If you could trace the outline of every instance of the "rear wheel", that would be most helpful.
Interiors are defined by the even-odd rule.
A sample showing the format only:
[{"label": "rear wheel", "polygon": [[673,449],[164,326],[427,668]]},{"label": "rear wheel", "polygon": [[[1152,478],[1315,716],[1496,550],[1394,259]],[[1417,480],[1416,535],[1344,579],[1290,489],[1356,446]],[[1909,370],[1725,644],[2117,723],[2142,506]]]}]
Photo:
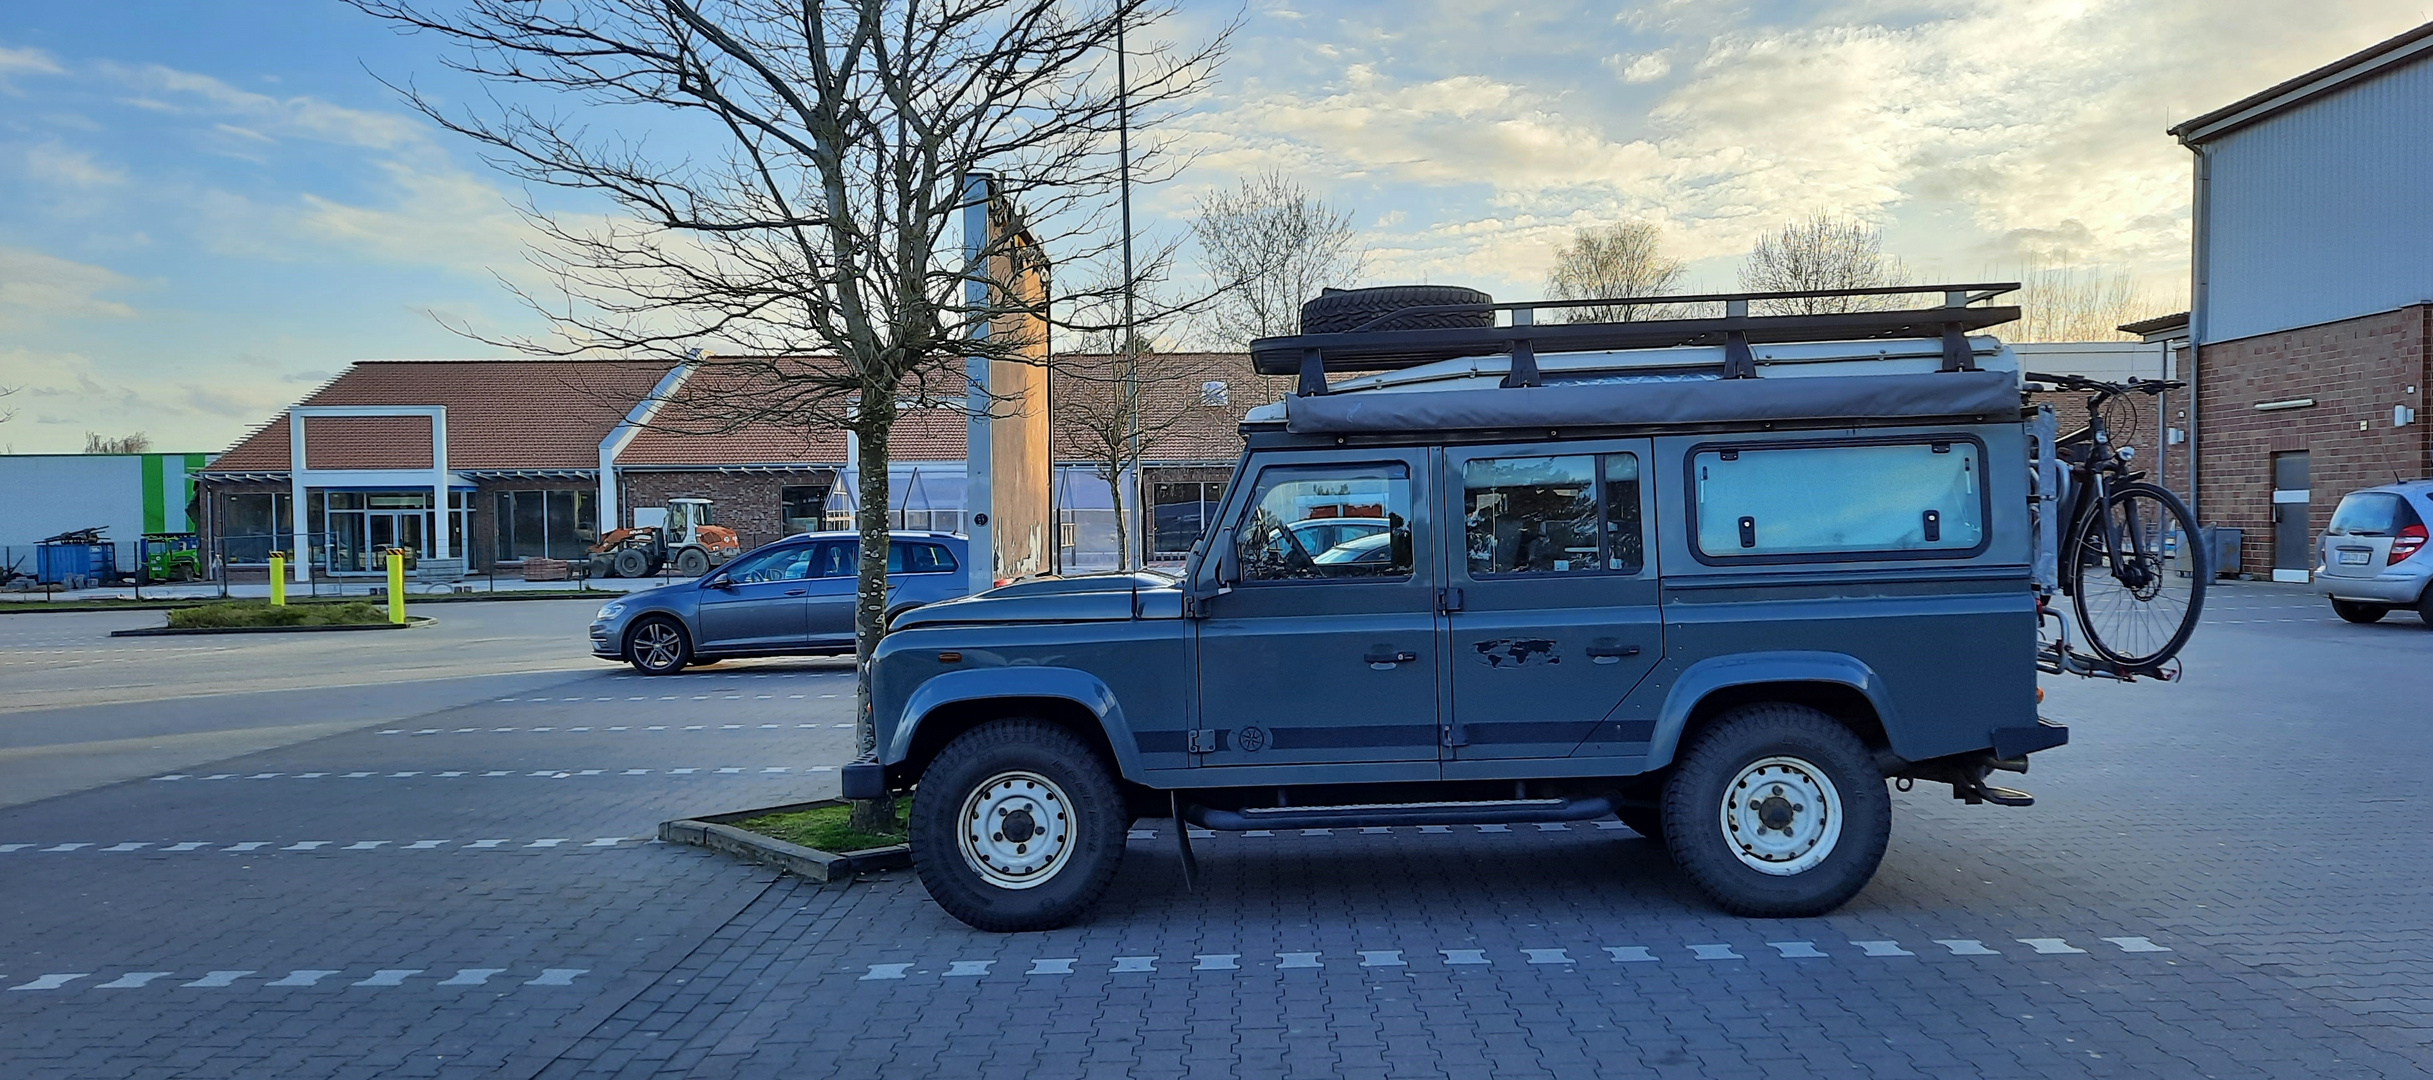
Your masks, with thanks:
[{"label": "rear wheel", "polygon": [[[2092,507],[2076,522],[2062,552],[2080,628],[2096,652],[2124,668],[2147,668],[2167,660],[2179,652],[2198,622],[2210,568],[2205,566],[2191,515],[2177,495],[2155,485],[2133,482],[2113,489],[2102,507]],[[2165,553],[2174,547],[2191,554],[2195,571],[2183,577],[2168,567]]]},{"label": "rear wheel", "polygon": [[645,675],[667,675],[681,672],[692,660],[692,651],[689,639],[681,625],[669,618],[653,617],[641,621],[629,632],[627,658],[634,668]]},{"label": "rear wheel", "polygon": [[2351,623],[2368,624],[2378,622],[2391,610],[2388,606],[2333,599],[2330,604],[2339,617]]},{"label": "rear wheel", "polygon": [[915,868],[929,894],[947,913],[975,928],[993,932],[1040,931],[1067,925],[1085,913],[1110,883],[1122,858],[1128,816],[1122,796],[1100,757],[1070,731],[1038,720],[1012,719],[987,723],[954,739],[925,770],[915,791],[909,828]]},{"label": "rear wheel", "polygon": [[647,576],[651,569],[651,559],[647,553],[637,548],[627,548],[617,552],[611,559],[611,569],[617,577],[636,578]]},{"label": "rear wheel", "polygon": [[1780,918],[1822,915],[1840,906],[1864,888],[1880,863],[1889,839],[1889,794],[1864,743],[1835,719],[1813,708],[1783,703],[1763,703],[1736,708],[1702,731],[1670,773],[1663,797],[1663,830],[1673,859],[1700,889],[1727,911],[1742,916]]},{"label": "rear wheel", "polygon": [[698,548],[685,548],[675,558],[675,571],[680,576],[697,578],[708,573],[711,567],[710,561],[706,552]]},{"label": "rear wheel", "polygon": [[2423,621],[2429,628],[2433,628],[2433,587],[2428,587],[2426,591],[2421,595],[2415,609]]}]

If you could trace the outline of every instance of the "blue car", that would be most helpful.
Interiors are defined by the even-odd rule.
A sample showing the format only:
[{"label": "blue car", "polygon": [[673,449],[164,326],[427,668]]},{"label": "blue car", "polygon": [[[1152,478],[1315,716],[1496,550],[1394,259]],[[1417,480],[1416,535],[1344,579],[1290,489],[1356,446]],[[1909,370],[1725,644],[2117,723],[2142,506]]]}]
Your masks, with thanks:
[{"label": "blue car", "polygon": [[[855,532],[810,533],[775,542],[737,557],[695,581],[635,592],[602,606],[589,629],[594,656],[625,661],[647,676],[673,674],[689,666],[746,656],[850,654],[855,648],[853,619],[859,540]],[[927,532],[892,532],[889,553],[889,620],[907,609],[967,595],[967,541],[959,535]]]}]

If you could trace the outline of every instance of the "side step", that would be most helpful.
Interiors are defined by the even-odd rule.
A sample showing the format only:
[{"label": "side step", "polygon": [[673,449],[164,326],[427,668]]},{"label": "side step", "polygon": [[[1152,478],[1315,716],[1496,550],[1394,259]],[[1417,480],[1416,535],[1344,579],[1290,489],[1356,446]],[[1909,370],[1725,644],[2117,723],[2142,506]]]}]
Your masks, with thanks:
[{"label": "side step", "polygon": [[1512,824],[1590,820],[1608,816],[1616,812],[1613,799],[1601,796],[1578,799],[1546,799],[1265,808],[1228,810],[1183,803],[1181,812],[1190,823],[1213,830],[1234,832],[1265,829],[1477,824]]}]

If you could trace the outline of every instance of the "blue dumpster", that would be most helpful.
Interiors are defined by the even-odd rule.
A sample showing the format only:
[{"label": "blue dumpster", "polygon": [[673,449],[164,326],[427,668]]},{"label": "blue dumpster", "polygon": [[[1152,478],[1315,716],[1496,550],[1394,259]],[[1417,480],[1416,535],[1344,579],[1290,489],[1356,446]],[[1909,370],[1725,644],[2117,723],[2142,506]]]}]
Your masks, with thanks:
[{"label": "blue dumpster", "polygon": [[50,542],[36,544],[37,581],[41,584],[93,584],[115,581],[118,576],[115,544],[104,542]]}]

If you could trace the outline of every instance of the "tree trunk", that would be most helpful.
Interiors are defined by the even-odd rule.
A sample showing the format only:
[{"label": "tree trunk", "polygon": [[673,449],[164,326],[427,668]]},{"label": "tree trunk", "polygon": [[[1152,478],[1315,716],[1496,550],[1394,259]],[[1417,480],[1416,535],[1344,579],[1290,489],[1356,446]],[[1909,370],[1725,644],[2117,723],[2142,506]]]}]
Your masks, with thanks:
[{"label": "tree trunk", "polygon": [[[855,734],[857,751],[864,756],[875,753],[877,746],[871,691],[871,662],[877,645],[884,633],[888,595],[887,568],[890,531],[889,441],[895,410],[891,395],[865,394],[855,415],[852,434],[856,441],[857,482],[860,488],[855,522],[860,536],[855,608],[856,660]],[[893,798],[854,801],[849,826],[865,833],[892,832],[899,827]]]},{"label": "tree trunk", "polygon": [[1124,495],[1122,487],[1122,470],[1118,467],[1108,481],[1110,488],[1114,519],[1117,550],[1117,570],[1133,570]]}]

